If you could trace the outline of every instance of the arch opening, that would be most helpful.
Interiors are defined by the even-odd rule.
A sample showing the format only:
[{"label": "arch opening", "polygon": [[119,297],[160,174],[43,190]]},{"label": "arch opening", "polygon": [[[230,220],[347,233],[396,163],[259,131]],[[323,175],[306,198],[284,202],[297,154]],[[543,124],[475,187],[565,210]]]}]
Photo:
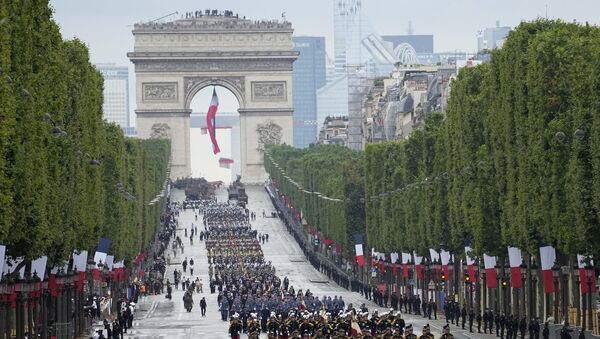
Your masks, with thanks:
[{"label": "arch opening", "polygon": [[[192,112],[190,118],[190,134],[191,168],[193,177],[203,177],[209,181],[222,181],[226,183],[232,182],[241,172],[241,160],[240,119],[238,111],[243,106],[237,93],[222,85],[214,84],[206,84],[190,92],[190,97],[186,100]],[[219,105],[216,117],[216,139],[220,149],[220,153],[214,155],[210,136],[208,132],[206,118],[208,109],[211,103],[214,88],[217,94]]]}]

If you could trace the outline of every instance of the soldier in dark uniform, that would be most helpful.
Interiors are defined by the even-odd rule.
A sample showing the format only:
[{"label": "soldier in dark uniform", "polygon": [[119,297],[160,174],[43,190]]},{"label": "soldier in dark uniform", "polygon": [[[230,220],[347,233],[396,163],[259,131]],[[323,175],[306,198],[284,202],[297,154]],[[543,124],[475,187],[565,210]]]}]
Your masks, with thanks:
[{"label": "soldier in dark uniform", "polygon": [[423,327],[423,334],[418,338],[421,339],[434,339],[433,333],[432,335],[431,333],[429,324],[428,324]]},{"label": "soldier in dark uniform", "polygon": [[[504,333],[506,322],[507,317],[503,314],[499,316],[499,321],[497,324],[497,328],[499,324],[500,334],[500,338],[503,339],[504,339]],[[497,330],[498,332],[498,329]]]},{"label": "soldier in dark uniform", "polygon": [[471,332],[469,333],[473,333],[473,324],[475,316],[473,309],[470,309],[468,313],[469,330]]},{"label": "soldier in dark uniform", "polygon": [[525,317],[523,317],[520,322],[519,325],[519,330],[521,339],[523,339],[525,338],[525,334],[527,329],[527,322]]},{"label": "soldier in dark uniform", "polygon": [[239,316],[236,312],[232,317],[229,328],[229,333],[232,339],[240,339],[240,333],[242,330],[242,326],[239,320]]},{"label": "soldier in dark uniform", "polygon": [[299,327],[299,331],[302,338],[309,337],[312,335],[314,329],[313,325],[309,321],[309,316],[305,315],[302,322]]},{"label": "soldier in dark uniform", "polygon": [[487,308],[483,313],[483,318],[482,316],[484,327],[484,333],[488,333],[489,326],[489,314]]},{"label": "soldier in dark uniform", "polygon": [[413,329],[412,324],[409,324],[405,329],[406,331],[406,335],[405,333],[404,339],[417,339],[417,337],[414,333],[413,335]]},{"label": "soldier in dark uniform", "polygon": [[450,332],[450,328],[448,324],[446,324],[443,328],[443,333],[440,339],[452,339],[454,338],[452,334]]},{"label": "soldier in dark uniform", "polygon": [[275,337],[277,336],[277,332],[279,327],[279,322],[276,316],[275,312],[271,312],[271,314],[269,319],[267,322],[267,331],[269,335],[275,335]]},{"label": "soldier in dark uniform", "polygon": [[477,325],[478,331],[478,333],[481,333],[481,329],[482,317],[481,313],[477,313],[476,318]]},{"label": "soldier in dark uniform", "polygon": [[462,329],[465,329],[466,320],[467,314],[466,307],[464,304],[460,313],[461,318],[462,322]]},{"label": "soldier in dark uniform", "polygon": [[277,334],[279,338],[284,339],[288,339],[289,335],[290,335],[289,326],[287,320],[287,319],[283,321],[282,320],[278,327]]}]

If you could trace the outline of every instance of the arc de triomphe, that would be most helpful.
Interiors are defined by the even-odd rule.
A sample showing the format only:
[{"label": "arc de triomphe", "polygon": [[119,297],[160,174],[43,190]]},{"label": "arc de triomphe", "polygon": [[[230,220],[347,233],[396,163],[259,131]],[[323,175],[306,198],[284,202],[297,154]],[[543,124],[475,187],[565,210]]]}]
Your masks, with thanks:
[{"label": "arc de triomphe", "polygon": [[298,55],[293,49],[292,38],[293,30],[290,23],[273,21],[253,21],[232,16],[219,15],[188,18],[166,23],[143,23],[135,25],[133,31],[135,39],[134,51],[127,54],[129,58],[135,65],[137,102],[136,110],[138,135],[142,138],[170,137],[172,145],[172,161],[171,178],[185,177],[191,175],[190,154],[190,105],[195,93],[208,86],[222,86],[231,91],[239,101],[242,181],[250,183],[257,183],[266,180],[262,151],[265,143],[285,143],[291,145],[293,139],[292,66]]}]

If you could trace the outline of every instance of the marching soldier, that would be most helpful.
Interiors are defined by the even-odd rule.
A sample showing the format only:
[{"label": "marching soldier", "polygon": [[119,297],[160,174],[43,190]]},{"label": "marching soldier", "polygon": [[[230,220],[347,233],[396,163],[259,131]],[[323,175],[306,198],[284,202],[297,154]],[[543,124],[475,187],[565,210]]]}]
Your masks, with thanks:
[{"label": "marching soldier", "polygon": [[229,328],[229,333],[232,339],[240,339],[240,333],[242,330],[242,326],[239,320],[239,316],[236,312],[232,317]]},{"label": "marching soldier", "polygon": [[450,333],[450,329],[448,324],[445,324],[443,328],[443,333],[440,339],[452,339],[454,338],[452,334]]},{"label": "marching soldier", "polygon": [[409,324],[405,329],[406,333],[404,337],[404,339],[417,339],[417,337],[414,333],[413,335],[413,329],[412,324]]},{"label": "marching soldier", "polygon": [[[431,333],[429,324],[428,324],[423,327],[423,334],[418,338],[421,339],[434,339],[433,333],[432,335]],[[447,324],[446,326],[448,326]]]}]

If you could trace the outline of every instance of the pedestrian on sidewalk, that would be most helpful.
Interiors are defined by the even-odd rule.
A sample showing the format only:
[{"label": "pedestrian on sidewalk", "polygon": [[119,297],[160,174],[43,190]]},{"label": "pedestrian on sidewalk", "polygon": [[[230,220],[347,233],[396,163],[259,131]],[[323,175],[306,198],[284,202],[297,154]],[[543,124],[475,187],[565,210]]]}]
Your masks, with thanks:
[{"label": "pedestrian on sidewalk", "polygon": [[186,271],[188,263],[187,257],[186,256],[183,262],[182,261],[183,272],[186,273]]},{"label": "pedestrian on sidewalk", "polygon": [[202,297],[201,302],[200,300],[201,315],[203,318],[206,314],[206,310],[207,304],[205,298],[206,297]]},{"label": "pedestrian on sidewalk", "polygon": [[194,262],[193,258],[190,258],[189,265],[190,271],[190,275],[194,276],[193,275],[193,268]]}]

